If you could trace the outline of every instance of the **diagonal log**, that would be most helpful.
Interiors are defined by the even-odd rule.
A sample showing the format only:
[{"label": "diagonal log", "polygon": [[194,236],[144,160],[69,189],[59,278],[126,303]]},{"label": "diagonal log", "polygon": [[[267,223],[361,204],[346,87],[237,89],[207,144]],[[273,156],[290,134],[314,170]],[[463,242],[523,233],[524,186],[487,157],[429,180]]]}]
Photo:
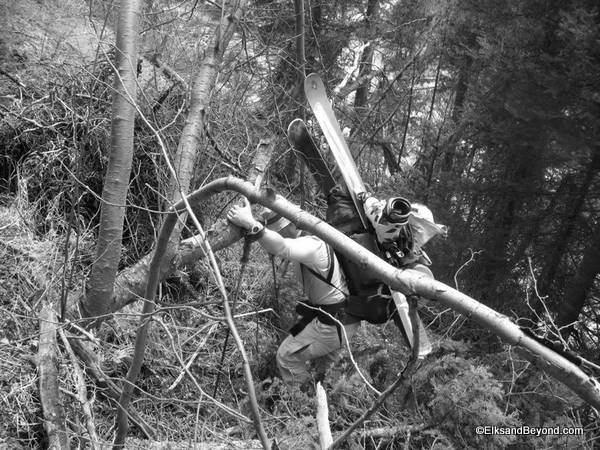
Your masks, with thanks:
[{"label": "diagonal log", "polygon": [[[465,294],[439,281],[426,277],[423,273],[409,269],[398,269],[384,261],[322,220],[304,211],[270,190],[258,190],[250,183],[234,177],[217,179],[189,195],[188,200],[192,206],[217,193],[227,190],[234,190],[247,197],[250,202],[261,204],[289,219],[299,228],[318,236],[363,269],[371,272],[384,283],[408,296],[416,295],[440,302],[441,304],[467,316],[521,351],[524,357],[556,379],[563,383],[585,401],[600,410],[600,383],[571,362],[526,334],[508,318]],[[181,201],[172,207],[161,229],[161,234],[171,235],[179,213],[184,212],[184,205]],[[159,240],[150,269],[150,281],[154,272],[158,273],[160,262],[166,250],[166,243],[161,245]],[[147,291],[149,300],[154,297],[158,283],[153,286],[149,285]]]},{"label": "diagonal log", "polygon": [[66,420],[59,393],[58,349],[56,336],[58,324],[56,313],[50,303],[46,303],[39,314],[40,336],[38,353],[36,359],[36,364],[38,371],[40,399],[43,415],[44,426],[48,439],[48,449],[68,449],[70,445],[66,427]]}]

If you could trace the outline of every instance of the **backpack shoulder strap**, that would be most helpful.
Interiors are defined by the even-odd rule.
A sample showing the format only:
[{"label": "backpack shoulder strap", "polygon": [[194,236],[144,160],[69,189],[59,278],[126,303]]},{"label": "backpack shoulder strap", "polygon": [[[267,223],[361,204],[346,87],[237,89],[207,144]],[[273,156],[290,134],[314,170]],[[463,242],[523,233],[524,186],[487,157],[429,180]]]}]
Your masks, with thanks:
[{"label": "backpack shoulder strap", "polygon": [[331,284],[331,280],[333,279],[334,272],[335,270],[336,260],[334,252],[332,248],[329,244],[325,243],[327,247],[328,257],[328,262],[329,268],[326,279],[329,284]]},{"label": "backpack shoulder strap", "polygon": [[335,253],[332,248],[329,244],[324,244],[327,246],[329,266],[328,272],[326,278],[318,272],[311,268],[301,263],[301,269],[305,269],[311,273],[316,278],[334,288],[345,295],[348,295],[343,291],[339,287],[332,283],[333,276],[335,271],[336,263]]}]

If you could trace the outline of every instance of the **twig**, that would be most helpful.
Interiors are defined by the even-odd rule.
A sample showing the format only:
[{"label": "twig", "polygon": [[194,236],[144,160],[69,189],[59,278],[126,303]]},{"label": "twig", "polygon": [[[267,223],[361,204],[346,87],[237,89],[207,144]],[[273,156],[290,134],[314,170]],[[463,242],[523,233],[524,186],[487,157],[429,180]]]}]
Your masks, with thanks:
[{"label": "twig", "polygon": [[455,288],[459,291],[458,278],[458,274],[472,262],[474,261],[476,256],[483,252],[481,251],[483,250],[475,251],[475,252],[471,249],[469,248],[471,255],[469,259],[459,267],[457,271],[455,272],[454,277]]},{"label": "twig", "polygon": [[[231,308],[232,312],[235,311],[235,307],[239,296],[239,291],[241,287],[246,267],[249,259],[249,255],[251,247],[251,242],[247,237],[244,241],[241,260],[241,264],[236,285],[233,294],[233,302]],[[215,382],[213,390],[213,397],[216,398],[221,377],[224,362],[227,351],[230,333],[230,329],[228,328],[225,335],[221,356],[218,364]]]},{"label": "twig", "polygon": [[205,397],[214,404],[218,407],[222,409],[233,416],[245,422],[249,423],[250,419],[242,414],[234,410],[228,406],[220,402],[211,396],[205,393],[202,388],[185,363],[182,359],[180,354],[176,350],[171,332],[162,321],[163,320],[157,319],[157,321],[163,328],[169,337],[173,348],[174,353],[179,362],[182,366],[185,372],[195,385],[197,390],[201,393],[201,398]]},{"label": "twig", "polygon": [[560,328],[556,325],[549,310],[548,309],[545,301],[545,297],[541,296],[538,290],[537,285],[537,280],[533,270],[532,262],[530,257],[527,257],[528,264],[531,276],[532,276],[533,284],[534,291],[536,296],[543,307],[546,314],[547,319],[555,330],[556,330],[555,334],[562,345],[564,349],[569,349],[568,345],[565,341],[560,332]]},{"label": "twig", "polygon": [[4,75],[5,76],[11,81],[16,84],[20,87],[22,88],[26,88],[27,86],[15,77],[10,74],[6,71],[2,69],[0,69],[0,74]]},{"label": "twig", "polygon": [[92,413],[91,402],[87,396],[87,390],[85,384],[85,378],[76,356],[64,332],[63,328],[59,328],[58,332],[68,354],[72,364],[75,376],[75,381],[77,389],[77,398],[81,405],[85,419],[86,427],[90,438],[89,443],[92,450],[97,449],[100,441],[97,435]]},{"label": "twig", "polygon": [[[84,366],[88,375],[96,380],[96,384],[101,388],[100,392],[102,392],[109,401],[116,403],[116,408],[120,407],[118,401],[122,392],[117,385],[102,370],[98,362],[96,353],[89,349],[86,344],[75,336],[69,336],[70,343],[74,351],[84,363]],[[154,431],[143,418],[138,415],[136,411],[130,408],[126,413],[128,418],[137,426],[141,429],[147,439],[156,440],[156,435]]]},{"label": "twig", "polygon": [[189,369],[198,356],[201,350],[205,345],[208,338],[213,331],[217,324],[213,323],[210,328],[206,335],[202,341],[197,347],[197,349],[184,366],[178,377],[175,380],[167,389],[167,391],[173,390],[181,381],[185,375],[189,370]]},{"label": "twig", "polygon": [[170,66],[159,59],[159,55],[155,53],[147,56],[140,56],[144,61],[144,59],[157,68],[162,71],[165,77],[177,84],[187,91],[189,87],[186,81]]},{"label": "twig", "polygon": [[333,450],[340,447],[343,442],[361,425],[373,414],[381,408],[387,399],[398,387],[407,385],[410,381],[410,377],[415,373],[418,368],[420,361],[418,358],[411,357],[406,366],[394,383],[389,386],[374,402],[369,409],[335,440],[327,450]]}]

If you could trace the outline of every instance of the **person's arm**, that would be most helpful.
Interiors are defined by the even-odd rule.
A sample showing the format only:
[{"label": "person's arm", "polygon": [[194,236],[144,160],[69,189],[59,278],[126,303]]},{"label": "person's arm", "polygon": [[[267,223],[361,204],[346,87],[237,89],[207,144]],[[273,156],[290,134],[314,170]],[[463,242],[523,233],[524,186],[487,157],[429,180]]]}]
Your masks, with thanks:
[{"label": "person's arm", "polygon": [[310,236],[293,239],[283,237],[278,233],[263,227],[265,226],[253,217],[249,204],[246,200],[243,205],[235,205],[227,212],[227,219],[232,223],[246,230],[249,235],[254,235],[259,243],[268,253],[311,266],[319,249],[323,242]]}]

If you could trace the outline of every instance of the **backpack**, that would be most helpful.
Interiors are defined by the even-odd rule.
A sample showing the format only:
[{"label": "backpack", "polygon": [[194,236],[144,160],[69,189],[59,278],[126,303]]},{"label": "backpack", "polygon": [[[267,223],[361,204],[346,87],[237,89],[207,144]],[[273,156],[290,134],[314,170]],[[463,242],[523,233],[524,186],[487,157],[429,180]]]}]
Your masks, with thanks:
[{"label": "backpack", "polygon": [[[389,287],[376,278],[372,273],[335,251],[336,256],[345,275],[350,294],[347,303],[346,311],[351,315],[374,324],[380,324],[389,321],[397,312]],[[378,256],[382,257],[374,235],[369,232],[350,235],[349,237]]]},{"label": "backpack", "polygon": [[[389,287],[380,281],[376,277],[332,248],[336,257],[331,259],[334,265],[337,259],[346,277],[349,293],[346,304],[346,313],[359,319],[376,324],[384,323],[393,318],[397,311]],[[328,194],[327,203],[326,221],[340,231],[379,257],[384,257],[378,245],[374,234],[364,228],[357,210],[347,190],[337,184]],[[313,275],[328,284],[333,286],[329,276],[325,278],[309,269]],[[332,267],[330,273],[334,272]]]},{"label": "backpack", "polygon": [[[336,251],[331,246],[327,245],[330,256],[331,265],[326,276],[322,276],[321,274],[306,266],[303,267],[316,278],[338,290],[341,290],[331,282],[337,263],[345,275],[349,292],[345,304],[345,313],[357,319],[366,321],[375,324],[382,324],[393,318],[397,312],[389,287],[351,261]],[[361,233],[349,236],[354,240],[379,256],[375,237],[369,233]]]}]

